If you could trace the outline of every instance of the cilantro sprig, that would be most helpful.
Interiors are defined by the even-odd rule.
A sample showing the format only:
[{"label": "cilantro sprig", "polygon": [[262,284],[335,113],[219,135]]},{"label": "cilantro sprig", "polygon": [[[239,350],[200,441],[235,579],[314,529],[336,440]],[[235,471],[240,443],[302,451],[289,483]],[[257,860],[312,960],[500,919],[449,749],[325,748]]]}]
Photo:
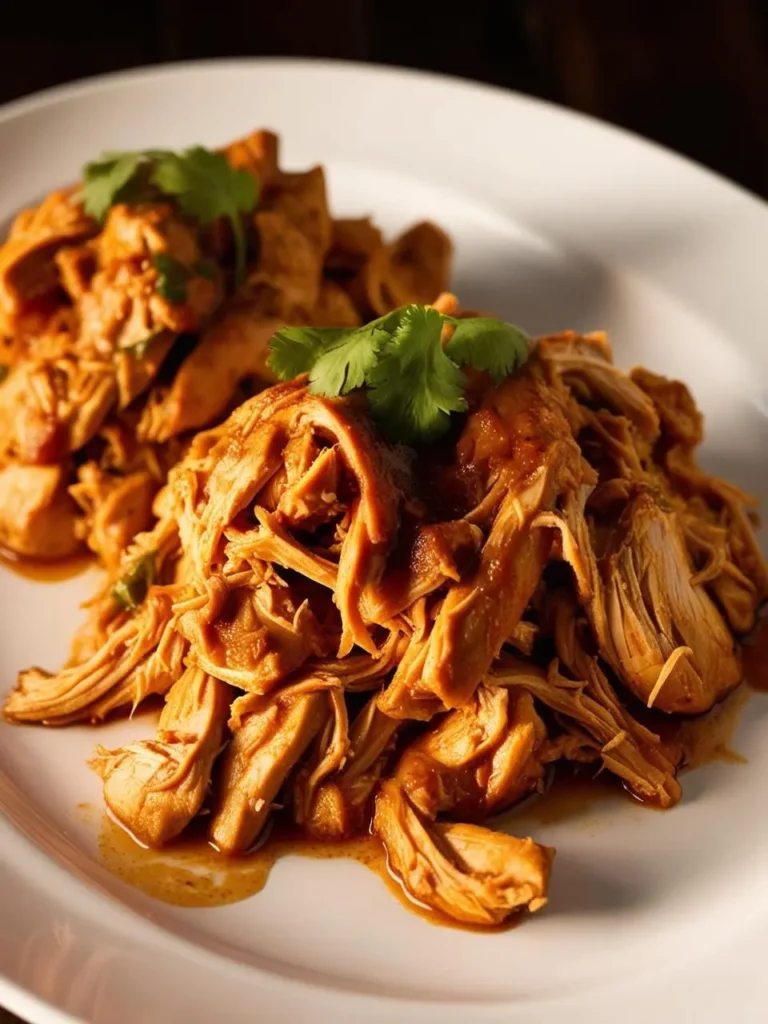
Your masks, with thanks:
[{"label": "cilantro sprig", "polygon": [[98,220],[102,221],[111,206],[120,202],[136,202],[160,195],[174,200],[181,212],[205,225],[223,217],[230,222],[235,243],[237,280],[242,280],[246,257],[246,241],[241,216],[252,212],[257,202],[258,186],[253,176],[243,170],[232,168],[223,155],[199,146],[194,146],[182,152],[163,150],[123,151],[108,152],[84,167],[81,197],[86,212]]},{"label": "cilantro sprig", "polygon": [[[528,356],[528,336],[517,327],[493,318],[480,317],[456,319],[428,306],[409,304],[361,327],[346,329],[302,327],[286,327],[276,333],[270,343],[269,367],[283,381],[308,372],[311,392],[333,398],[366,387],[372,415],[391,438],[408,443],[429,442],[447,431],[451,412],[465,412],[467,380],[460,366],[468,366],[487,372],[498,382],[523,364]],[[442,333],[446,323],[454,328],[451,339],[443,346]]]}]

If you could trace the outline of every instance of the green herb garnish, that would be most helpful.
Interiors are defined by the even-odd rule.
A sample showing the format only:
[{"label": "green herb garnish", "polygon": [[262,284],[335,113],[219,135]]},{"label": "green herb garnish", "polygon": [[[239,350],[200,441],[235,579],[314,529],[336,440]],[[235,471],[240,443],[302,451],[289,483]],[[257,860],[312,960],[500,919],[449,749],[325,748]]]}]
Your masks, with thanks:
[{"label": "green herb garnish", "polygon": [[[308,372],[311,392],[333,398],[366,386],[372,414],[387,434],[396,440],[414,443],[432,440],[448,430],[450,413],[466,410],[465,392],[467,381],[459,366],[467,365],[489,373],[498,382],[523,364],[528,356],[528,337],[518,328],[502,321],[483,317],[459,319],[442,314],[433,308],[412,303],[362,327],[347,329],[286,327],[272,336],[268,365],[280,379],[287,380]],[[444,347],[441,338],[444,324],[454,326],[454,334]]]},{"label": "green herb garnish", "polygon": [[86,164],[83,170],[84,183],[81,192],[81,198],[85,211],[97,220],[103,220],[111,206],[133,197],[140,169],[148,169],[153,161],[162,158],[165,151],[154,150],[132,152],[126,151],[105,151],[98,160]]},{"label": "green herb garnish", "polygon": [[191,274],[188,268],[179,261],[165,253],[155,253],[153,262],[159,276],[157,281],[156,290],[161,297],[174,304],[179,304],[185,302],[187,298],[187,284]]},{"label": "green herb garnish", "polygon": [[514,325],[493,318],[477,317],[454,320],[456,326],[452,336],[445,347],[446,354],[459,365],[467,365],[490,374],[497,383],[516,369],[528,358],[528,336]]},{"label": "green herb garnish", "polygon": [[154,584],[156,578],[155,555],[153,550],[140,556],[131,568],[113,587],[111,593],[113,598],[120,607],[125,610],[134,610],[142,604],[150,587]]},{"label": "green herb garnish", "polygon": [[256,205],[258,189],[255,179],[245,171],[232,168],[223,155],[196,145],[180,153],[164,150],[151,150],[131,152],[108,152],[84,167],[81,196],[85,211],[101,221],[111,206],[118,202],[147,197],[147,191],[156,190],[160,195],[174,199],[182,213],[206,224],[223,217],[230,221],[235,242],[237,281],[241,280],[244,272],[246,255],[246,240],[240,215],[249,214]]}]

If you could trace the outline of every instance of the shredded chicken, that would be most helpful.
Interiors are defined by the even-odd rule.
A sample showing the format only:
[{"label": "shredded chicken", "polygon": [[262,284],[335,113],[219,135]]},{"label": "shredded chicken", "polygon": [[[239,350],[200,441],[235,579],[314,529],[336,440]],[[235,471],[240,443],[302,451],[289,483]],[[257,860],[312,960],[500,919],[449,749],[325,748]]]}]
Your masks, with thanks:
[{"label": "shredded chicken", "polygon": [[[166,696],[155,735],[93,757],[110,811],[140,842],[167,844],[197,818],[222,854],[242,854],[266,839],[273,818],[321,841],[372,834],[410,899],[453,921],[486,928],[545,906],[555,850],[514,833],[517,804],[544,791],[553,772],[569,767],[611,773],[641,802],[669,809],[682,797],[683,716],[707,712],[742,680],[737,634],[749,630],[768,592],[768,571],[755,538],[748,497],[697,467],[702,418],[684,386],[639,369],[628,376],[614,366],[606,336],[563,334],[532,342],[527,363],[499,384],[480,371],[467,373],[468,412],[446,439],[414,451],[386,441],[361,390],[335,399],[315,394],[308,375],[269,387],[264,348],[275,326],[299,322],[352,324],[410,298],[431,299],[449,316],[462,316],[455,295],[434,296],[446,276],[450,245],[438,229],[422,224],[388,247],[369,221],[331,221],[321,169],[289,175],[279,169],[275,136],[259,132],[226,150],[234,164],[261,179],[264,197],[251,225],[261,244],[236,298],[201,288],[173,311],[140,289],[115,304],[105,299],[132,260],[153,275],[146,253],[172,251],[192,268],[211,240],[170,211],[115,207],[100,234],[90,225],[68,258],[58,242],[44,257],[76,304],[87,310],[91,363],[67,358],[66,345],[83,337],[83,319],[47,324],[47,355],[19,360],[0,392],[12,416],[1,431],[0,541],[20,551],[61,553],[85,540],[109,570],[65,666],[57,674],[28,668],[4,703],[7,720],[61,726],[133,709],[150,694]],[[112,357],[136,325],[162,325],[159,343],[191,330],[201,338],[170,375],[119,377]],[[243,381],[257,379],[265,388],[244,399]],[[228,233],[212,231],[218,251],[227,253]],[[183,444],[178,434],[207,425]]]},{"label": "shredded chicken", "polygon": [[[234,278],[232,234],[223,221],[205,225],[186,215],[170,200],[148,194],[113,202],[101,224],[85,212],[76,187],[54,191],[36,208],[20,212],[0,250],[0,322],[5,340],[7,378],[0,383],[0,467],[47,466],[52,472],[26,474],[31,484],[16,486],[25,474],[13,468],[3,489],[14,487],[14,516],[0,508],[0,543],[24,557],[57,558],[87,545],[111,572],[133,536],[151,526],[150,504],[190,432],[218,423],[245,397],[275,381],[266,364],[268,340],[283,325],[311,323],[330,328],[361,324],[373,302],[383,314],[402,302],[431,301],[449,284],[451,244],[439,228],[422,223],[389,245],[373,226],[375,241],[361,256],[355,236],[339,237],[332,222],[323,168],[293,173],[280,169],[278,137],[263,129],[232,143],[221,152],[232,167],[252,175],[258,183],[259,204],[242,227],[248,246],[244,280]],[[136,476],[146,466],[127,469],[110,464],[104,433],[128,414],[138,441],[154,448],[162,472]],[[43,478],[58,481],[42,499]],[[70,485],[77,505],[61,497]],[[352,258],[355,274],[345,269]]]}]

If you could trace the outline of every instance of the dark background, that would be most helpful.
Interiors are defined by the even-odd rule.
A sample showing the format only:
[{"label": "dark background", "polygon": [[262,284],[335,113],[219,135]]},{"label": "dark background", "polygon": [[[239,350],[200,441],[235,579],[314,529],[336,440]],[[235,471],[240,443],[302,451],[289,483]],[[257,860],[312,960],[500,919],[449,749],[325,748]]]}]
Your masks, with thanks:
[{"label": "dark background", "polygon": [[296,55],[344,58],[434,69],[532,93],[611,121],[678,149],[768,198],[768,0],[444,0],[440,4],[418,0],[247,0],[89,0],[47,5],[7,0],[0,23],[0,102],[63,81],[115,69],[170,60],[250,55]]}]

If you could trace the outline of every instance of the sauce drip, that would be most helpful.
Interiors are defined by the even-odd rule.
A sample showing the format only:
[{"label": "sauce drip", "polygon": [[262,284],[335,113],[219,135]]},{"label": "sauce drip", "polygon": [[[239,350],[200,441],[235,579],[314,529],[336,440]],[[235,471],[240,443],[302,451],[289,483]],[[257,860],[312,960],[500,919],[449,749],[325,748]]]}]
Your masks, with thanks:
[{"label": "sauce drip", "polygon": [[55,583],[76,577],[96,563],[95,557],[91,551],[80,551],[66,558],[48,561],[23,557],[6,548],[0,547],[0,566],[19,576],[38,582]]},{"label": "sauce drip", "polygon": [[[537,828],[562,824],[591,826],[595,823],[592,812],[609,802],[620,805],[629,801],[636,802],[616,777],[607,772],[597,773],[597,765],[591,770],[578,769],[572,770],[566,763],[555,769],[551,783],[543,793],[532,796],[516,807],[505,813],[498,820],[498,827],[519,836],[534,834]],[[490,827],[494,827],[494,822],[489,822]]]},{"label": "sauce drip", "polygon": [[101,864],[121,880],[149,896],[171,905],[196,908],[221,906],[241,901],[257,894],[265,887],[272,868],[280,858],[290,855],[321,859],[350,858],[374,872],[405,908],[433,925],[483,932],[508,930],[519,923],[520,915],[514,915],[498,926],[491,928],[462,924],[412,899],[389,869],[384,849],[377,836],[367,835],[339,841],[313,841],[299,836],[295,827],[276,825],[268,839],[261,847],[245,855],[229,856],[220,853],[201,835],[191,834],[160,850],[145,847],[107,815],[103,815],[99,843]]},{"label": "sauce drip", "polygon": [[279,858],[292,854],[321,859],[344,857],[354,859],[383,877],[387,876],[385,851],[376,837],[368,836],[337,842],[318,842],[281,835],[279,829],[264,845],[248,854],[233,857],[221,854],[200,835],[184,836],[165,849],[151,849],[143,846],[105,814],[99,838],[99,849],[103,865],[126,883],[155,898],[172,905],[188,907],[210,907],[235,903],[253,896],[264,888],[272,868]]},{"label": "sauce drip", "polygon": [[694,769],[715,761],[722,761],[733,764],[746,763],[746,758],[732,748],[733,739],[743,711],[750,699],[751,693],[747,686],[741,685],[707,713],[698,717],[681,721],[676,728],[675,739],[682,747],[684,754],[684,766],[689,769]]}]

